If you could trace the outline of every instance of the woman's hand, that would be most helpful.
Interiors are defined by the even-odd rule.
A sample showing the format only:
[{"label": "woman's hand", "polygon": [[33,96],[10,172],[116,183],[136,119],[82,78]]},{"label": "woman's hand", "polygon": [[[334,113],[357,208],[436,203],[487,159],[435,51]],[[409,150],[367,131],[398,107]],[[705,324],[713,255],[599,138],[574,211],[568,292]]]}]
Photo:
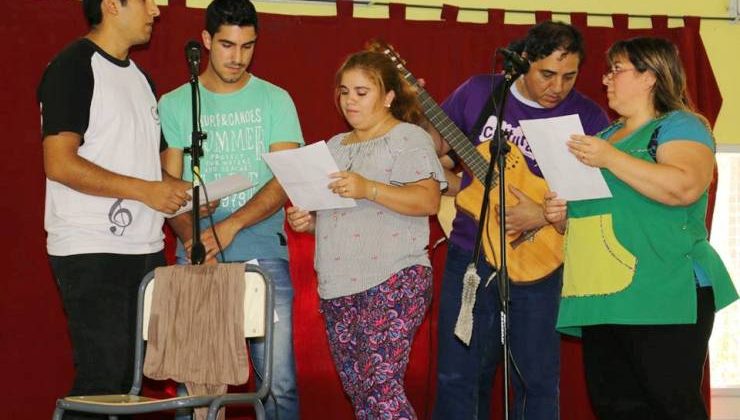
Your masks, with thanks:
[{"label": "woman's hand", "polygon": [[620,152],[608,142],[595,136],[577,135],[571,135],[570,139],[567,143],[569,150],[578,160],[587,165],[593,167],[602,168],[606,167],[615,154]]},{"label": "woman's hand", "polygon": [[706,145],[692,140],[675,139],[657,147],[655,162],[637,158],[615,148],[611,143],[592,136],[572,135],[568,145],[569,149],[580,161],[589,166],[607,169],[619,179],[641,194],[651,199],[670,206],[685,206],[693,203],[701,197],[711,183],[715,163],[713,150]]},{"label": "woman's hand", "polygon": [[547,192],[544,196],[545,200],[543,206],[543,210],[544,216],[548,223],[552,224],[558,232],[563,233],[565,230],[565,225],[567,218],[567,201],[557,198],[557,194],[553,192]]},{"label": "woman's hand", "polygon": [[297,207],[291,206],[286,211],[286,218],[292,230],[296,232],[304,232],[313,233],[315,230],[315,218],[312,213],[301,209]]},{"label": "woman's hand", "polygon": [[330,175],[330,178],[335,180],[329,184],[329,187],[334,193],[346,198],[361,199],[367,199],[371,198],[372,188],[373,183],[357,173],[348,171],[341,171]]}]

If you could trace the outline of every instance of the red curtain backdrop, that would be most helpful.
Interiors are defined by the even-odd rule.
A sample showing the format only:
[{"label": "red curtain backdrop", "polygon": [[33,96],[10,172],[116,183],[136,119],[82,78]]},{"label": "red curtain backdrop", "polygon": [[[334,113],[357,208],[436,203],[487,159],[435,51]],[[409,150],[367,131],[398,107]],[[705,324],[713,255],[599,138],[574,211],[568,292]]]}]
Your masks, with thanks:
[{"label": "red curtain backdrop", "polygon": [[[8,172],[0,180],[4,197],[0,206],[5,224],[0,254],[5,266],[0,297],[0,367],[5,374],[0,389],[4,416],[18,419],[49,418],[55,399],[66,392],[72,379],[71,354],[60,300],[46,258],[43,225],[44,180],[35,89],[47,62],[66,44],[87,32],[79,3],[71,0],[6,1],[2,7],[5,17],[0,33],[7,43],[0,72],[3,87],[2,122],[6,135],[3,159]],[[457,22],[458,8],[446,6],[441,11],[442,21],[407,21],[404,5],[390,5],[390,19],[353,19],[351,2],[339,2],[337,17],[310,17],[261,14],[259,37],[252,72],[287,89],[295,99],[307,143],[321,140],[347,128],[333,106],[332,89],[334,73],[346,55],[359,49],[371,38],[381,38],[391,43],[407,62],[407,67],[418,77],[426,78],[428,91],[440,102],[471,74],[493,72],[493,50],[525,35],[529,25],[504,25],[504,10],[490,10],[488,24]],[[343,393],[329,356],[323,321],[318,312],[316,285],[312,264],[313,240],[310,236],[290,234],[291,269],[296,293],[294,327],[302,419],[352,419],[351,408]],[[629,30],[626,15],[613,15],[614,28],[586,26],[586,14],[572,13],[571,20],[584,34],[589,48],[576,88],[606,107],[601,77],[605,70],[604,51],[613,41],[639,35],[654,35],[669,38],[679,45],[688,74],[689,88],[699,109],[714,124],[722,100],[699,33],[699,18],[685,18],[683,28],[667,28],[667,17],[654,16],[652,29]],[[170,0],[170,6],[163,8],[150,45],[133,51],[134,60],[151,74],[161,95],[186,81],[187,69],[182,50],[187,39],[200,39],[204,10],[186,8],[183,0]],[[420,418],[429,418],[434,394],[437,300],[415,340],[407,380],[408,394]],[[593,419],[583,381],[579,342],[563,339],[562,419]],[[446,248],[444,244],[433,252],[435,287],[438,291]],[[246,410],[231,411],[230,418],[247,418]],[[536,13],[537,22],[551,17],[549,11]],[[151,385],[150,392],[161,392],[161,386]],[[495,418],[500,418],[500,404],[496,404]]]}]

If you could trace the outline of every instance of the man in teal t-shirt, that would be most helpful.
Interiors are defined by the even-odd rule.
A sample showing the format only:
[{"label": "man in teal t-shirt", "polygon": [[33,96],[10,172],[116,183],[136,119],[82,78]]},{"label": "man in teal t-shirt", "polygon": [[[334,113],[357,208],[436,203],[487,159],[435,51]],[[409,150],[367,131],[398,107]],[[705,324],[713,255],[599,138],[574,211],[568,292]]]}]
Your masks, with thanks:
[{"label": "man in teal t-shirt", "polygon": [[[298,406],[292,338],[292,312],[293,290],[289,272],[283,208],[287,197],[262,158],[263,153],[300,147],[303,141],[296,110],[291,98],[286,91],[249,73],[248,69],[257,39],[257,14],[250,0],[214,0],[206,10],[206,29],[202,34],[203,43],[209,52],[208,66],[199,77],[201,102],[201,128],[206,133],[200,165],[201,176],[206,184],[224,176],[241,173],[253,183],[249,189],[222,199],[214,214],[215,225],[212,230],[205,219],[201,221],[202,229],[201,239],[206,251],[206,263],[212,263],[221,258],[214,232],[223,249],[223,259],[230,262],[256,260],[270,276],[275,286],[277,321],[275,325],[273,359],[274,372],[271,387],[276,404],[270,398],[265,406],[269,418],[298,419]],[[163,154],[163,167],[173,176],[191,180],[190,156],[183,153],[183,148],[190,146],[192,128],[191,89],[188,83],[163,96],[159,104],[159,112],[163,131],[169,147]],[[191,214],[183,214],[168,221],[178,237],[178,262],[186,262],[190,252],[192,229]],[[260,371],[264,358],[263,343],[257,342],[250,346],[253,361]]]}]

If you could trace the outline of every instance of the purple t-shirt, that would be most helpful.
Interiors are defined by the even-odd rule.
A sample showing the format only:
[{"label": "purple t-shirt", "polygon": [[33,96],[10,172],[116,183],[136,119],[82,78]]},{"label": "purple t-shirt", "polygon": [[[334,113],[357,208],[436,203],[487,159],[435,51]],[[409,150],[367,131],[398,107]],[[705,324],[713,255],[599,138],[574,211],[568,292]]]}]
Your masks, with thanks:
[{"label": "purple t-shirt", "polygon": [[[594,135],[608,125],[608,119],[604,111],[593,101],[573,89],[566,98],[555,108],[540,108],[529,106],[510,94],[507,98],[502,129],[510,132],[509,141],[521,151],[527,161],[529,169],[536,175],[543,177],[527,141],[518,121],[528,119],[548,118],[574,114],[579,114],[585,134]],[[492,92],[493,84],[503,82],[503,76],[479,75],[469,79],[460,86],[442,103],[442,108],[450,118],[468,137]],[[459,210],[453,222],[453,228],[450,241],[465,250],[473,250],[477,231],[477,224],[474,219]],[[497,117],[491,116],[482,127],[480,135],[476,137],[478,143],[492,139]],[[461,188],[464,188],[471,183],[471,176],[464,171]]]}]

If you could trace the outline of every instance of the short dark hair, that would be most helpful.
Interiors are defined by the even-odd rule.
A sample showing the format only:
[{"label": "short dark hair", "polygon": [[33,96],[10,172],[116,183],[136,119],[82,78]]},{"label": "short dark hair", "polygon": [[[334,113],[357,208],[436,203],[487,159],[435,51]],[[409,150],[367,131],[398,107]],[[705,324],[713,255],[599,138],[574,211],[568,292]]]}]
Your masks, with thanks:
[{"label": "short dark hair", "polygon": [[251,26],[257,31],[258,27],[258,21],[256,9],[250,0],[213,0],[206,9],[206,16],[205,27],[207,32],[213,37],[222,25]]},{"label": "short dark hair", "polygon": [[[82,0],[83,11],[86,19],[90,26],[96,26],[102,22],[102,13],[101,6],[102,0]],[[122,5],[126,6],[127,0],[120,0]]]},{"label": "short dark hair", "polygon": [[510,48],[520,53],[526,53],[527,58],[530,62],[534,62],[549,56],[555,51],[562,50],[567,53],[573,53],[578,54],[581,63],[585,56],[585,47],[582,35],[574,26],[562,22],[550,21],[546,21],[535,25],[528,32],[526,37],[511,44]]}]

